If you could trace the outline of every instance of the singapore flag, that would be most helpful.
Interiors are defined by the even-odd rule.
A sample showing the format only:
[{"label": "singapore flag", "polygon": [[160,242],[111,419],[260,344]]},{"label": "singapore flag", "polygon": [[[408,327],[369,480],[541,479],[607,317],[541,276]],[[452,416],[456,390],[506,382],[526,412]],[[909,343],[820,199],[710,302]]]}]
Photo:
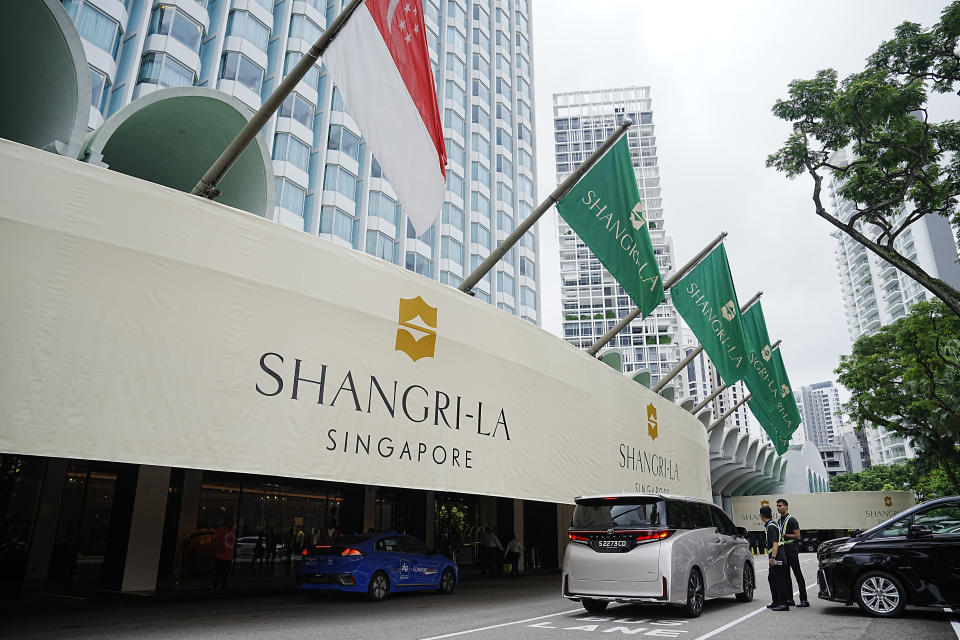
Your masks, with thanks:
[{"label": "singapore flag", "polygon": [[342,94],[348,109],[399,198],[404,211],[418,234],[427,230],[440,214],[444,198],[446,175],[446,154],[434,80],[429,54],[420,0],[366,0],[346,23],[321,57]]}]

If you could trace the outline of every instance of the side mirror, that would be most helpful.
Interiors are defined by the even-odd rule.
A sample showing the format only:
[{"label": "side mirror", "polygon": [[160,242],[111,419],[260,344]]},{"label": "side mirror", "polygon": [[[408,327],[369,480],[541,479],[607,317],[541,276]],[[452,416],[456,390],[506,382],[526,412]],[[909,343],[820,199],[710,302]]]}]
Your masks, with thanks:
[{"label": "side mirror", "polygon": [[742,537],[746,537],[747,533],[747,530],[743,527],[736,527],[736,535]]},{"label": "side mirror", "polygon": [[908,537],[913,538],[924,537],[932,535],[932,530],[929,526],[920,524],[914,524],[909,527],[908,533]]}]

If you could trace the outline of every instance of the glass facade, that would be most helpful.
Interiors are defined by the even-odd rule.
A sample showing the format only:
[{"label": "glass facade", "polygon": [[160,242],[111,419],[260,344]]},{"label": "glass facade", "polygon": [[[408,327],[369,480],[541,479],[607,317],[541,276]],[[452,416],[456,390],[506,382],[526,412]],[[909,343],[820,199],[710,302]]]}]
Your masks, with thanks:
[{"label": "glass facade", "polygon": [[[421,0],[449,162],[443,218],[423,237],[408,236],[404,210],[323,65],[314,65],[264,129],[273,157],[276,178],[274,221],[393,262],[451,286],[459,286],[474,263],[467,255],[483,260],[537,204],[536,182],[529,0]],[[90,128],[146,92],[165,87],[204,86],[227,92],[254,110],[293,68],[342,8],[343,0],[226,0],[168,5],[139,0],[116,5],[116,16],[83,0],[62,0],[84,39],[113,56],[117,66],[106,70],[91,68],[93,91]],[[540,323],[536,227],[525,242],[509,253],[476,288],[476,297],[533,323]]]}]

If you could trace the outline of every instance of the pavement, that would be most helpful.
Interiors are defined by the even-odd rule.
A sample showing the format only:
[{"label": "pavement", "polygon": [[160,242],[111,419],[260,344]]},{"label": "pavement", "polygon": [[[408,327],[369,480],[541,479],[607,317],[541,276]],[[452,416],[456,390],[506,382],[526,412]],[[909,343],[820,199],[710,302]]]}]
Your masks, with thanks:
[{"label": "pavement", "polygon": [[686,619],[674,608],[612,604],[603,615],[587,614],[580,605],[561,598],[559,572],[528,575],[522,578],[468,576],[449,597],[429,592],[390,595],[383,603],[371,603],[358,596],[331,596],[316,602],[287,588],[222,594],[188,590],[177,596],[89,600],[83,608],[52,606],[46,611],[22,611],[17,615],[2,617],[0,638],[107,638],[211,638],[358,639],[437,640],[454,639],[475,640],[515,639],[552,640],[560,638],[646,636],[704,640],[711,638],[829,638],[839,640],[960,640],[960,616],[940,611],[910,609],[899,619],[874,619],[861,614],[858,608],[816,600],[815,559],[811,556],[802,560],[812,607],[778,614],[764,608],[769,599],[765,568],[757,565],[758,588],[753,603],[740,603],[731,597],[708,601],[700,618]]}]

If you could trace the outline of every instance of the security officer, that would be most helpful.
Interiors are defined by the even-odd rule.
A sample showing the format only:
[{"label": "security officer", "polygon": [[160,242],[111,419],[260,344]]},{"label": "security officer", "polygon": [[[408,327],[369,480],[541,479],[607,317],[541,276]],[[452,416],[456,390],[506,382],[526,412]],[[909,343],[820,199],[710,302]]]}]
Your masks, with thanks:
[{"label": "security officer", "polygon": [[780,547],[780,530],[776,522],[772,521],[772,511],[768,505],[760,508],[760,515],[766,531],[766,547],[769,560],[768,580],[772,597],[772,603],[767,607],[774,611],[790,611],[787,603],[789,593],[786,581],[788,580],[787,567],[784,561],[785,554]]},{"label": "security officer", "polygon": [[793,607],[794,603],[790,595],[793,591],[790,575],[791,569],[796,579],[800,601],[798,607],[809,607],[810,605],[807,599],[805,581],[801,570],[799,556],[799,543],[801,536],[797,519],[788,513],[788,501],[781,498],[776,501],[777,510],[780,516],[778,524],[781,532],[781,543],[786,553],[786,558],[789,569],[785,571],[788,597],[788,604]]}]

